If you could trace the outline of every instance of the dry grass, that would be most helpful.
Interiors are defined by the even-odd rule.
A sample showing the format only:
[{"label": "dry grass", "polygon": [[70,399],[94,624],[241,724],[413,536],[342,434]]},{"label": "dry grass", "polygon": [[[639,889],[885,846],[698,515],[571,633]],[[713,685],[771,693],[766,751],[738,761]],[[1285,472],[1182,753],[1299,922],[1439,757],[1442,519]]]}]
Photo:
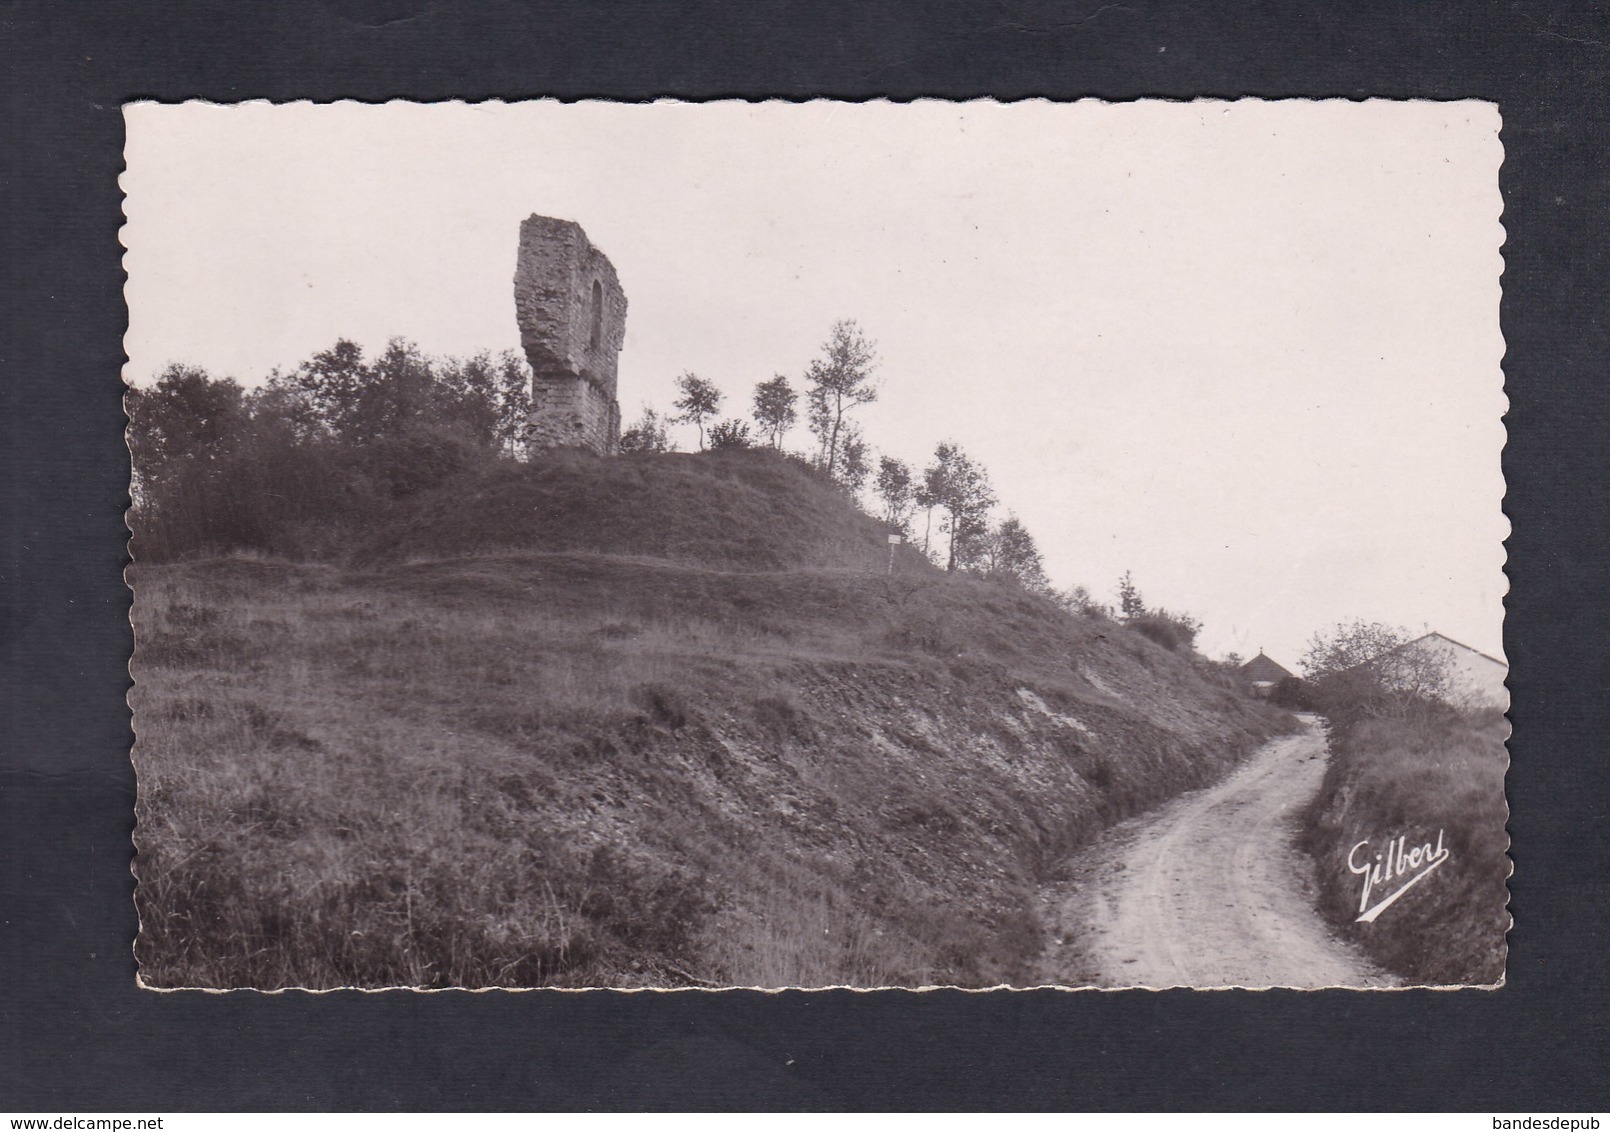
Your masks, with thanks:
[{"label": "dry grass", "polygon": [[[1488,985],[1502,981],[1506,955],[1508,861],[1505,792],[1507,720],[1496,710],[1467,715],[1433,705],[1418,705],[1397,716],[1361,720],[1333,729],[1331,760],[1322,789],[1305,822],[1307,848],[1317,859],[1323,911],[1350,937],[1387,968],[1417,983],[1440,985]],[[1407,835],[1411,846],[1442,830],[1450,860],[1372,923],[1357,923],[1360,878],[1348,872],[1348,850],[1362,839],[1381,845],[1394,836]]]},{"label": "dry grass", "polygon": [[1221,774],[1283,718],[1204,678],[1189,661],[1099,617],[1075,616],[1011,586],[945,575],[908,560],[888,579],[882,528],[796,464],[764,452],[597,461],[578,456],[489,470],[439,496],[406,501],[360,551],[337,563],[236,556],[136,568],[135,755],[140,784],[137,836],[142,977],[154,986],[989,985],[1018,978],[1041,946],[1031,893],[1041,872],[1110,823]]},{"label": "dry grass", "polygon": [[[1064,616],[1028,595],[964,579],[893,591],[880,577],[838,573],[722,574],[638,560],[516,555],[361,570],[243,558],[138,569],[136,710],[142,977],[157,986],[990,984],[1015,978],[1040,947],[1029,894],[1037,871],[1108,823],[1221,771],[1273,724],[1198,680],[1179,659],[1100,622]],[[1092,668],[1105,674],[1099,690],[1079,676]]]}]

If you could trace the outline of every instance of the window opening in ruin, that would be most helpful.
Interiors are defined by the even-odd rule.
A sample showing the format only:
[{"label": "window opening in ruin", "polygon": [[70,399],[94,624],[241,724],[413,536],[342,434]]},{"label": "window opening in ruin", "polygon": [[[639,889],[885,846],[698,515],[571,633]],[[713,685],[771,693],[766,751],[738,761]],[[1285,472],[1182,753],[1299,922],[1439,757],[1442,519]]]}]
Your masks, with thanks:
[{"label": "window opening in ruin", "polygon": [[592,286],[591,297],[591,319],[590,348],[595,349],[599,348],[601,337],[602,307],[602,290],[601,283],[595,279]]}]

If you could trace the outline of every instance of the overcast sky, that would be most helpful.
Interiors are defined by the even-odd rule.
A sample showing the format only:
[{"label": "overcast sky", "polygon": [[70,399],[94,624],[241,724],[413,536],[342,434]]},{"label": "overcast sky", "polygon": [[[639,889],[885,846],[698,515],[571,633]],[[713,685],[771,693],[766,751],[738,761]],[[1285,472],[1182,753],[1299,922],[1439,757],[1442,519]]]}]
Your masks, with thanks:
[{"label": "overcast sky", "polygon": [[518,347],[511,288],[519,220],[534,212],[578,221],[615,264],[630,303],[618,391],[625,417],[670,402],[675,375],[690,368],[726,390],[730,412],[746,415],[752,385],[779,372],[798,378],[838,318],[855,318],[878,344],[883,397],[862,418],[874,448],[920,464],[940,439],[953,439],[987,467],[1001,499],[1036,535],[1057,584],[1083,583],[1106,600],[1127,568],[1149,602],[1200,616],[1207,653],[1266,651],[1293,668],[1311,632],[1352,616],[1439,631],[1501,657],[1503,515],[1498,111],[1485,103],[1167,103],[597,105],[593,104],[130,106],[126,174],[129,381],[145,382],[174,360],[253,384],[346,336],[373,353],[398,334],[439,355]]}]

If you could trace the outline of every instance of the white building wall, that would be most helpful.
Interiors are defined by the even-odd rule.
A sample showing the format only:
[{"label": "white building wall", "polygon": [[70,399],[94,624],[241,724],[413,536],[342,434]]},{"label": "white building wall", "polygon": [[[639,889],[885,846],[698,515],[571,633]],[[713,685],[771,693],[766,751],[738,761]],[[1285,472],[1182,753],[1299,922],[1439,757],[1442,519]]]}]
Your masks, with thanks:
[{"label": "white building wall", "polygon": [[1508,709],[1509,697],[1505,682],[1507,678],[1507,665],[1438,635],[1432,635],[1414,642],[1411,647],[1437,657],[1447,664],[1450,684],[1449,693],[1452,700],[1462,706],[1472,707],[1487,706]]}]

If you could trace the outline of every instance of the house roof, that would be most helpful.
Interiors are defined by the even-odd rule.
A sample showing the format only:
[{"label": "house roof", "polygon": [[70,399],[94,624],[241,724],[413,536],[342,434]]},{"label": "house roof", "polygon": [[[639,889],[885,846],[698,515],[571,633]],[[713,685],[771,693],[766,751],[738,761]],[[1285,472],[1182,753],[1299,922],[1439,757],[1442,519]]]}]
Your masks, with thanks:
[{"label": "house roof", "polygon": [[1436,631],[1431,631],[1381,654],[1383,656],[1402,650],[1432,639],[1436,639],[1495,664],[1507,668],[1505,662],[1473,648]]},{"label": "house roof", "polygon": [[1261,652],[1258,655],[1242,665],[1238,671],[1242,677],[1254,682],[1275,682],[1294,676],[1291,672]]},{"label": "house roof", "polygon": [[1429,631],[1413,639],[1378,653],[1349,667],[1346,671],[1350,672],[1377,664],[1384,659],[1431,641],[1438,641],[1488,663],[1507,672],[1508,668],[1507,663],[1462,643],[1436,631]]}]

